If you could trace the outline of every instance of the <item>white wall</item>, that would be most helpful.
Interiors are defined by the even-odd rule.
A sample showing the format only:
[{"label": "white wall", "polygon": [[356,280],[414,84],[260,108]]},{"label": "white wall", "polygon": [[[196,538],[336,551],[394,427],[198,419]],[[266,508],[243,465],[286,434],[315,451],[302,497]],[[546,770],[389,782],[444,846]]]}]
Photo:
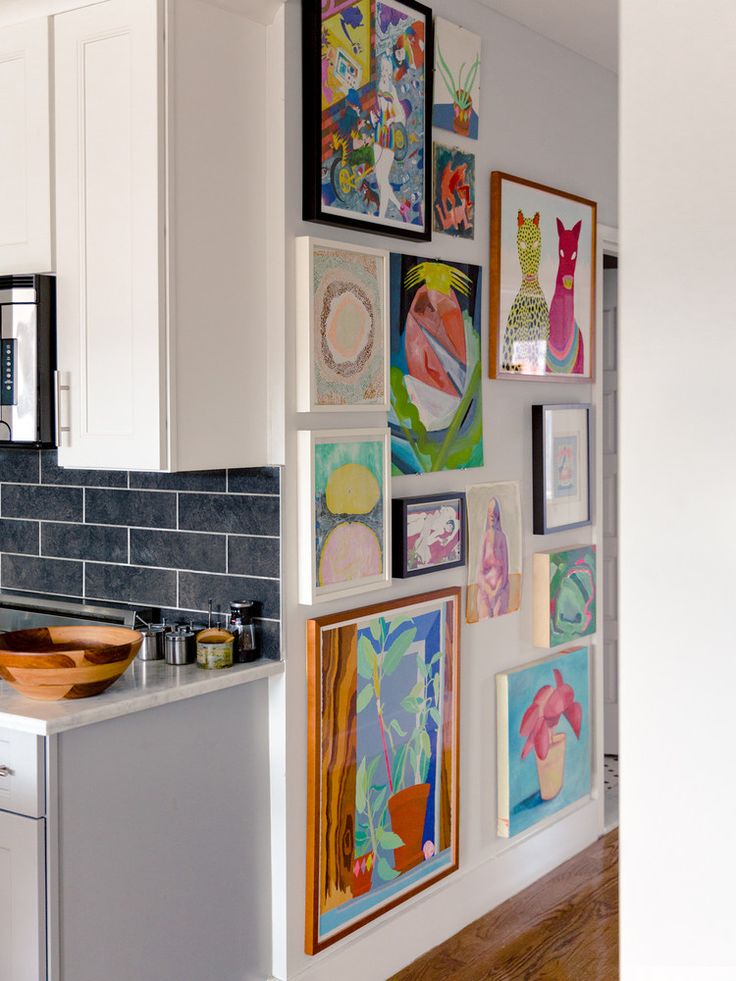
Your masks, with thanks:
[{"label": "white wall", "polygon": [[733,624],[734,485],[734,366],[736,362],[736,307],[734,303],[734,233],[736,214],[736,145],[731,107],[736,103],[736,7],[731,0],[712,0],[701,6],[685,0],[622,0],[621,63],[621,551],[622,861],[621,866],[622,964],[624,981],[710,981],[736,978],[736,933],[733,922],[736,851],[733,847],[733,727],[736,675]]},{"label": "white wall", "polygon": [[[495,833],[495,672],[541,656],[531,643],[531,555],[536,550],[591,540],[593,530],[534,539],[531,534],[531,404],[546,401],[590,401],[591,386],[484,381],[485,467],[479,470],[393,479],[393,495],[461,489],[472,483],[508,479],[522,480],[525,576],[521,613],[462,629],[460,871],[394,912],[312,959],[303,953],[305,869],[306,743],[305,625],[307,618],[361,605],[347,601],[308,608],[297,604],[296,431],[300,428],[335,428],[323,417],[296,414],[294,398],[294,236],[306,234],[482,264],[484,368],[487,364],[490,171],[498,168],[598,200],[600,222],[617,225],[617,78],[611,73],[470,0],[436,0],[433,11],[483,35],[481,139],[476,147],[478,226],[474,243],[438,235],[427,245],[301,223],[301,142],[300,7],[292,1],[286,5],[287,213],[287,464],[284,491],[284,614],[287,666],[285,715],[287,730],[285,759],[275,764],[286,772],[286,869],[277,859],[275,889],[276,946],[274,972],[278,978],[366,981],[383,979],[596,839],[602,826],[601,799],[588,802],[554,826],[523,841],[498,840]],[[403,583],[397,579],[386,591],[369,593],[370,603],[465,581],[464,569]],[[345,426],[365,424],[364,416],[340,417]],[[452,142],[452,134],[437,132],[441,142]]]}]

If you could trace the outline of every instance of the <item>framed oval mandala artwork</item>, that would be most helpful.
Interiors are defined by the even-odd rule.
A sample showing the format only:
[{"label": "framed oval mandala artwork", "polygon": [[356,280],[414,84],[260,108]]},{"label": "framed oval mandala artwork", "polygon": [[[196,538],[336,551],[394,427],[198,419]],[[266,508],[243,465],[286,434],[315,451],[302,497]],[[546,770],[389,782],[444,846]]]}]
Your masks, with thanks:
[{"label": "framed oval mandala artwork", "polygon": [[491,288],[489,373],[491,378],[554,381],[592,381],[594,371],[595,301],[596,277],[596,202],[500,172],[491,173]]},{"label": "framed oval mandala artwork", "polygon": [[429,147],[433,56],[432,10],[414,0],[317,0],[302,5],[304,82],[303,87],[304,180],[303,219],[356,228],[381,234],[426,240],[431,238],[430,190],[431,164]]},{"label": "framed oval mandala artwork", "polygon": [[302,431],[298,434],[299,504],[300,603],[310,605],[320,601],[358,594],[385,587],[390,581],[390,545],[389,440],[388,428],[330,431]]},{"label": "framed oval mandala artwork", "polygon": [[297,353],[297,399],[299,411],[308,412],[371,410],[388,411],[388,252],[307,237],[297,238],[297,286],[298,298]]}]

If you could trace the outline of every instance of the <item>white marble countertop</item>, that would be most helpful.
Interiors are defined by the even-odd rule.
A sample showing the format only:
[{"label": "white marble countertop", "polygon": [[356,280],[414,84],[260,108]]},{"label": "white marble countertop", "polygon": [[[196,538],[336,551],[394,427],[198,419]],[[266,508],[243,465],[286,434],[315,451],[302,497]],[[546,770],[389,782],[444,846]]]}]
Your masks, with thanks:
[{"label": "white marble countertop", "polygon": [[140,662],[137,658],[120,679],[102,694],[82,699],[53,701],[34,700],[20,694],[5,682],[0,682],[0,727],[44,735],[50,735],[196,696],[252,682],[284,672],[284,662],[264,659],[219,670],[204,670],[195,665],[173,666],[161,661]]}]

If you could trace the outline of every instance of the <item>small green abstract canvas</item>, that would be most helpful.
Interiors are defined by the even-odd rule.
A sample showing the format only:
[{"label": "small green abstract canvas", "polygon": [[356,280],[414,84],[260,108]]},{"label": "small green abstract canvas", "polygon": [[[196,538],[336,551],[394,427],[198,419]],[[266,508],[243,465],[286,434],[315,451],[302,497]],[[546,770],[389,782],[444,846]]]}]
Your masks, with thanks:
[{"label": "small green abstract canvas", "polygon": [[597,627],[596,547],[591,545],[539,553],[534,556],[534,641],[537,646],[553,647],[595,634]]}]

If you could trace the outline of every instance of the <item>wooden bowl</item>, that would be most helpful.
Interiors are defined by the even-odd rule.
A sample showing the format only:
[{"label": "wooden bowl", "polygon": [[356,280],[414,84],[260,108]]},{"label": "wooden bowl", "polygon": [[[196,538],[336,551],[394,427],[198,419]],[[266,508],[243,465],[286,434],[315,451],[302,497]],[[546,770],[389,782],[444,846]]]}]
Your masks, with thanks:
[{"label": "wooden bowl", "polygon": [[141,645],[142,635],[137,631],[121,627],[89,626],[52,627],[31,629],[0,634],[0,677],[24,695],[41,700],[77,699],[99,694],[115,682],[130,665]]}]

